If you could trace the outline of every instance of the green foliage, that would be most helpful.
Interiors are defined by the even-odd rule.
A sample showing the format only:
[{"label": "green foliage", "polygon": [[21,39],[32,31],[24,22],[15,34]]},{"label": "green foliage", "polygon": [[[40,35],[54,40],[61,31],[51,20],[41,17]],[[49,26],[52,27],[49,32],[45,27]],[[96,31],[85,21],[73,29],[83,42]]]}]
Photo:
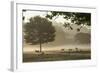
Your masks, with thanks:
[{"label": "green foliage", "polygon": [[34,44],[32,45],[37,44],[43,43],[50,42],[54,41],[55,37],[55,29],[52,25],[52,22],[51,22],[45,18],[40,17],[38,16],[34,16],[36,17],[31,17],[29,21],[30,22],[28,22],[23,25],[24,29],[24,33],[25,33],[24,37],[26,42],[29,43]]}]

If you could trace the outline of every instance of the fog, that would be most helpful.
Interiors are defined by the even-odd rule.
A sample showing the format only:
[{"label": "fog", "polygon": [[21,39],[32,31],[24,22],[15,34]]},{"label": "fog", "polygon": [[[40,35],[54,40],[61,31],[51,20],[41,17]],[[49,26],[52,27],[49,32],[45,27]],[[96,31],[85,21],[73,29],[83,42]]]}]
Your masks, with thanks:
[{"label": "fog", "polygon": [[[73,49],[77,48],[85,50],[91,49],[90,45],[90,41],[91,37],[90,36],[90,31],[91,33],[90,29],[86,28],[88,27],[83,27],[79,33],[78,31],[77,33],[76,28],[80,27],[77,25],[73,25],[71,26],[75,29],[73,30],[68,30],[68,29],[63,27],[63,24],[55,22],[53,22],[53,26],[54,26],[56,30],[55,35],[56,33],[55,40],[52,42],[47,42],[49,43],[42,44],[42,49],[43,51],[54,50],[58,50],[65,49],[66,50],[71,49],[75,50]],[[23,47],[23,51],[26,52],[31,52],[35,50],[39,50],[40,49],[39,44],[37,45],[30,45],[26,43],[22,44],[25,45]]]}]

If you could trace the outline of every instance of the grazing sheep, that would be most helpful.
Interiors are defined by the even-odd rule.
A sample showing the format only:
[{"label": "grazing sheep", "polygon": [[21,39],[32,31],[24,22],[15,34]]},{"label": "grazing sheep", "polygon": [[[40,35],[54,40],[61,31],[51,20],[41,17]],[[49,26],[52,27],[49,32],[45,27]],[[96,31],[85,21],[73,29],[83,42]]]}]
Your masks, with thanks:
[{"label": "grazing sheep", "polygon": [[72,49],[68,49],[68,50],[70,54],[73,50]]},{"label": "grazing sheep", "polygon": [[61,52],[64,53],[65,51],[65,49],[61,49]]},{"label": "grazing sheep", "polygon": [[65,49],[61,49],[61,51],[65,51]]},{"label": "grazing sheep", "polygon": [[35,52],[41,52],[39,50],[35,50]]},{"label": "grazing sheep", "polygon": [[80,50],[77,48],[75,48],[76,52],[78,52]]}]

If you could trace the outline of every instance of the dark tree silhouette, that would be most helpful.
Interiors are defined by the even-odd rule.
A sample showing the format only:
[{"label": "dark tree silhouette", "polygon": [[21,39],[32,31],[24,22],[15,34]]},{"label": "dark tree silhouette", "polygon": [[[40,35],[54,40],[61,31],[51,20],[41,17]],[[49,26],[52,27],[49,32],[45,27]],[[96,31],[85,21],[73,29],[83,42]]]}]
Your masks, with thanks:
[{"label": "dark tree silhouette", "polygon": [[[67,20],[70,19],[72,23],[79,25],[81,25],[81,24],[91,26],[91,13],[85,13],[71,12],[63,12],[55,11],[51,11],[50,14],[47,14],[46,17],[50,19],[53,19],[55,16],[55,19],[61,15],[63,16],[63,18]],[[69,27],[72,31],[73,29],[69,23],[65,23],[64,26],[65,27]],[[77,29],[77,31],[81,31],[79,30],[83,27],[81,26],[81,27]]]},{"label": "dark tree silhouette", "polygon": [[31,17],[29,21],[30,22],[25,23],[24,26],[24,34],[25,32],[24,38],[26,43],[29,43],[33,45],[40,44],[40,53],[42,50],[42,44],[44,43],[51,42],[55,40],[55,29],[52,24],[52,22],[45,18],[43,18],[39,16],[34,16],[36,17]]}]

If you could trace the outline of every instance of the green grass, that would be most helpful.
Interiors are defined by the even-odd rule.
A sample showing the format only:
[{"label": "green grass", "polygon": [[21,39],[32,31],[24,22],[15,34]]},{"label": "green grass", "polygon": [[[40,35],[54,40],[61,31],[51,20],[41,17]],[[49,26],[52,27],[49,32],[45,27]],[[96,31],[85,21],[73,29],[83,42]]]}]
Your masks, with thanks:
[{"label": "green grass", "polygon": [[45,52],[43,53],[45,54],[37,53],[24,53],[23,56],[23,62],[35,62],[48,61],[56,61],[69,60],[78,60],[91,59],[91,55],[90,51],[81,51],[79,52],[69,52],[71,53],[67,52],[63,52],[53,53],[52,52],[48,54]]}]

